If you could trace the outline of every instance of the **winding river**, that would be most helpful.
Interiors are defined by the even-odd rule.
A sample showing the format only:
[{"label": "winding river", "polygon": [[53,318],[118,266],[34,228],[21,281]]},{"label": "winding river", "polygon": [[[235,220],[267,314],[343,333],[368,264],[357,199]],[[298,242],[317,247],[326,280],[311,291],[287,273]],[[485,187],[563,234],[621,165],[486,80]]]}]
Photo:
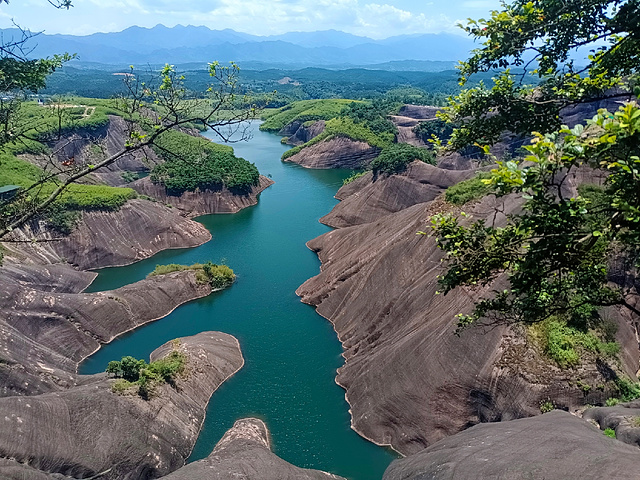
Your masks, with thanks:
[{"label": "winding river", "polygon": [[329,230],[317,221],[337,203],[333,196],[350,172],[337,170],[311,170],[280,162],[280,155],[289,147],[281,145],[279,137],[259,131],[257,121],[251,125],[253,139],[233,145],[237,155],[254,162],[262,174],[271,176],[276,183],[263,192],[258,205],[232,215],[210,215],[197,218],[212,232],[213,240],[197,248],[163,251],[151,258],[126,267],[102,269],[89,291],[113,289],[142,279],[158,264],[207,262],[224,262],[233,268],[238,278],[231,288],[181,306],[168,316],[120,337],[102,348],[82,364],[80,373],[89,374],[104,371],[108,361],[127,355],[145,359],[158,346],[174,338],[211,330],[226,332],[239,339],[246,365],[214,393],[208,407],[206,421],[189,461],[205,458],[236,419],[252,416],[263,419],[271,431],[273,452],[297,466],[325,470],[355,480],[379,479],[394,455],[388,450],[366,441],[350,429],[350,417],[343,390],[334,381],[336,371],[343,363],[341,346],[330,323],[317,315],[312,307],[302,304],[293,291],[302,283],[319,272],[319,262],[315,254],[307,249],[305,242]]}]

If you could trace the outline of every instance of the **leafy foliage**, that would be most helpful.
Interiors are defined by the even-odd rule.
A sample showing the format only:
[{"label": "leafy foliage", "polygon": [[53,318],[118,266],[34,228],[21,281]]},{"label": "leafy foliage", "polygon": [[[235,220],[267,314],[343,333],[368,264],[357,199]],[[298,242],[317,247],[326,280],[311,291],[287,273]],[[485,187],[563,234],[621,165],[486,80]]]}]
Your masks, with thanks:
[{"label": "leafy foliage", "polygon": [[479,172],[475,177],[458,183],[448,188],[445,192],[445,197],[446,201],[454,205],[461,206],[469,202],[480,199],[494,191],[494,187],[485,181],[492,176],[487,172]]},{"label": "leafy foliage", "polygon": [[[459,285],[487,284],[504,272],[511,287],[478,302],[472,315],[460,317],[459,326],[463,327],[490,313],[503,320],[540,321],[552,315],[568,315],[571,321],[585,326],[595,317],[599,306],[621,304],[635,311],[625,297],[631,293],[626,284],[614,285],[608,283],[608,256],[614,253],[627,262],[627,268],[638,268],[640,237],[640,187],[638,147],[640,136],[640,107],[629,102],[613,114],[602,110],[589,124],[588,130],[581,126],[546,135],[538,134],[528,150],[527,164],[519,164],[515,161],[499,162],[499,168],[492,171],[491,183],[500,196],[515,192],[526,194],[523,215],[511,217],[505,227],[487,226],[484,221],[478,221],[467,227],[461,226],[456,219],[445,215],[435,216],[433,223],[438,235],[438,245],[448,253],[449,268],[441,280],[447,292]],[[607,172],[606,201],[601,198],[594,202],[593,189],[583,190],[574,197],[566,197],[561,186],[572,170],[582,166],[587,166]]]},{"label": "leafy foliage", "polygon": [[605,435],[611,438],[616,438],[616,434],[615,430],[611,428],[608,428],[603,431],[604,435]]},{"label": "leafy foliage", "polygon": [[148,275],[149,277],[153,276],[162,275],[178,271],[192,270],[196,272],[196,281],[201,284],[209,283],[215,289],[219,289],[226,288],[234,282],[235,276],[232,269],[225,265],[219,265],[208,262],[204,264],[197,263],[189,266],[177,264],[161,265],[157,265],[153,272]]},{"label": "leafy foliage", "polygon": [[371,162],[370,167],[375,174],[382,173],[389,175],[396,173],[400,173],[405,170],[408,164],[416,160],[435,165],[435,157],[432,151],[423,148],[417,147],[407,144],[402,143],[400,144],[394,144],[383,149],[379,156]]},{"label": "leafy foliage", "polygon": [[365,175],[366,175],[367,171],[359,171],[361,172],[354,171],[351,175],[343,180],[343,185],[346,185]]},{"label": "leafy foliage", "polygon": [[[525,0],[515,0],[509,4],[503,3],[502,10],[492,11],[490,19],[470,20],[464,30],[481,43],[481,47],[473,51],[471,58],[461,64],[461,84],[465,85],[474,74],[514,66],[519,72],[507,69],[495,77],[493,88],[488,88],[482,83],[476,87],[463,90],[440,115],[443,120],[460,124],[451,137],[450,146],[456,149],[476,143],[487,144],[495,143],[506,130],[525,135],[533,131],[551,133],[560,127],[559,112],[565,106],[604,96],[632,96],[611,88],[625,85],[623,79],[637,73],[640,62],[640,4],[635,0],[551,0],[536,2]],[[569,57],[571,52],[580,47],[591,47],[595,50],[588,58],[586,67],[575,67]],[[533,81],[541,81],[536,87],[532,85]]]},{"label": "leafy foliage", "polygon": [[154,148],[159,155],[165,158],[165,162],[156,166],[152,171],[150,177],[153,182],[161,183],[171,192],[180,193],[184,191],[192,191],[207,188],[217,189],[225,186],[231,190],[240,193],[248,192],[259,183],[259,173],[254,164],[235,156],[231,147],[216,144],[206,139],[192,136],[179,131],[171,130],[159,137]]},{"label": "leafy foliage", "polygon": [[435,120],[424,121],[419,123],[413,128],[413,132],[425,143],[434,140],[434,138],[442,142],[448,141],[452,134],[454,129],[453,125],[440,119],[433,119]]},{"label": "leafy foliage", "polygon": [[131,387],[136,387],[138,395],[147,400],[153,392],[155,386],[161,383],[166,383],[173,384],[177,376],[184,372],[186,361],[186,356],[174,347],[174,350],[165,357],[147,364],[144,360],[139,360],[129,356],[122,357],[120,361],[110,361],[105,371],[117,378],[121,379],[113,384],[112,389],[114,393],[122,394],[127,392]]}]

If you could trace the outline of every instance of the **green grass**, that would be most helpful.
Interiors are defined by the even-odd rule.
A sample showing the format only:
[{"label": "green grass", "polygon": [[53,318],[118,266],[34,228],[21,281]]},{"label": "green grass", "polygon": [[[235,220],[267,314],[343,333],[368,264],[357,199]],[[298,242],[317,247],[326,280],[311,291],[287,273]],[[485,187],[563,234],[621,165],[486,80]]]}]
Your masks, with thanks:
[{"label": "green grass", "polygon": [[460,206],[472,201],[478,200],[489,194],[493,191],[493,186],[483,182],[483,180],[490,178],[491,174],[487,172],[481,172],[472,178],[461,182],[448,188],[445,193],[445,200],[451,204]]},{"label": "green grass", "polygon": [[611,429],[612,428],[608,428],[603,431],[604,435],[605,435],[611,438],[616,438],[616,434],[615,430]]},{"label": "green grass", "polygon": [[208,283],[215,289],[219,289],[224,288],[232,284],[235,279],[234,271],[226,265],[219,265],[209,262],[204,264],[197,263],[189,266],[177,264],[159,265],[147,276],[150,277],[167,274],[178,271],[194,270],[196,274],[196,281],[200,284],[204,284]]},{"label": "green grass", "polygon": [[329,120],[339,116],[344,106],[358,101],[343,99],[324,99],[322,100],[307,100],[294,102],[278,109],[274,111],[263,112],[262,117],[265,121],[260,127],[261,130],[269,132],[278,132],[285,126],[296,120],[303,122],[322,120]]},{"label": "green grass", "polygon": [[356,172],[354,171],[351,175],[343,180],[343,186],[348,184],[365,175],[366,175],[367,171]]},{"label": "green grass", "polygon": [[600,332],[592,331],[582,331],[555,317],[552,317],[544,321],[533,325],[529,327],[530,334],[537,341],[543,352],[561,368],[571,368],[580,365],[585,354],[595,354],[607,358],[615,358],[619,354],[620,346],[615,342],[608,342],[600,338]]}]

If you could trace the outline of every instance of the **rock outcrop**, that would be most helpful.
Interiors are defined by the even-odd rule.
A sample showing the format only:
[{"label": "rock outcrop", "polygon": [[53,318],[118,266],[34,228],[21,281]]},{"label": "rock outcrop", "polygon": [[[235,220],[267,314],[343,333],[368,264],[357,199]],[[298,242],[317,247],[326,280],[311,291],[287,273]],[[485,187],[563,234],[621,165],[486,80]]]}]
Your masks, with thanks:
[{"label": "rock outcrop", "polygon": [[[157,386],[149,400],[144,400],[136,394],[120,395],[112,392],[111,385],[114,381],[106,378],[105,374],[78,378],[78,386],[60,392],[31,396],[13,396],[0,399],[0,413],[5,419],[0,425],[0,456],[47,473],[57,473],[78,478],[87,478],[99,474],[102,479],[147,479],[162,476],[182,466],[190,454],[203,422],[208,401],[214,391],[244,364],[237,340],[229,335],[216,332],[205,332],[163,346],[152,353],[151,360],[162,358],[175,348],[185,355],[186,372],[176,379],[174,385],[163,384]],[[6,468],[15,469],[16,465],[6,465]],[[0,463],[0,477],[4,467]]]},{"label": "rock outcrop", "polygon": [[[188,301],[208,295],[211,291],[210,286],[197,284],[194,271],[177,272],[149,278],[112,291],[85,294],[80,292],[94,276],[84,277],[71,281],[79,273],[68,267],[59,266],[43,267],[37,281],[25,282],[14,271],[25,271],[16,265],[7,271],[6,267],[0,268],[0,395],[31,395],[65,389],[74,385],[77,365],[94,351],[120,334],[167,315],[178,306]],[[50,285],[42,290],[37,286],[48,281]],[[30,268],[31,277],[36,276],[36,269]]]},{"label": "rock outcrop", "polygon": [[253,418],[237,420],[234,425],[217,444],[211,454],[205,459],[190,464],[163,478],[167,480],[188,480],[192,479],[207,480],[233,480],[237,479],[250,480],[338,480],[342,478],[322,471],[299,468],[283,460],[271,452],[269,438],[269,433],[265,424],[261,420]]},{"label": "rock outcrop", "polygon": [[235,213],[243,209],[257,204],[260,193],[274,183],[271,179],[261,175],[259,179],[259,184],[246,193],[235,193],[224,187],[217,190],[209,189],[185,192],[180,195],[171,195],[163,185],[155,184],[148,178],[141,179],[128,185],[139,193],[145,195],[176,208],[184,215],[192,217],[209,214]]},{"label": "rock outcrop", "polygon": [[325,169],[332,168],[358,169],[366,166],[379,154],[380,149],[371,146],[365,142],[357,141],[344,137],[332,137],[308,147],[304,148],[299,152],[285,159],[286,162],[293,162],[307,168]]},{"label": "rock outcrop", "polygon": [[[389,444],[403,454],[411,454],[479,422],[494,422],[539,414],[540,402],[550,398],[564,408],[575,408],[586,403],[603,403],[608,393],[592,388],[587,395],[575,384],[575,374],[555,367],[526,341],[526,336],[503,325],[468,329],[459,337],[454,335],[457,313],[470,313],[474,301],[500,285],[455,291],[446,296],[435,294],[438,289],[437,276],[443,272],[442,254],[431,237],[416,233],[429,230],[429,217],[448,208],[441,202],[427,202],[414,205],[365,224],[342,228],[308,242],[309,248],[317,253],[322,263],[321,273],[303,284],[296,292],[304,302],[316,307],[318,313],[331,321],[344,348],[345,365],[338,370],[337,382],[346,389],[346,396],[351,406],[353,429],[378,444]],[[489,197],[464,210],[476,218],[490,218],[500,226],[506,215],[518,211],[520,202],[506,196],[498,205],[495,198]],[[638,349],[625,340],[634,335],[628,323],[618,322],[622,348],[632,347],[621,354],[624,372],[632,376],[638,363]],[[583,380],[593,386],[609,381],[595,364],[579,372]],[[348,212],[356,218],[366,218],[367,212]],[[343,211],[341,219],[349,218]]]},{"label": "rock outcrop", "polygon": [[324,131],[326,124],[324,120],[317,121],[308,126],[303,125],[307,122],[296,121],[296,120],[283,128],[278,134],[287,137],[286,143],[290,145],[300,145],[306,143],[320,134]]},{"label": "rock outcrop", "polygon": [[404,209],[416,204],[432,201],[446,190],[450,186],[474,176],[476,171],[447,171],[419,161],[413,161],[402,174],[374,176],[372,172],[367,173],[341,188],[334,197],[342,201],[327,215],[320,219],[321,223],[335,228],[339,228],[372,222],[384,216]]},{"label": "rock outcrop", "polygon": [[609,429],[613,429],[618,440],[636,447],[640,447],[640,399],[634,401],[610,407],[595,407],[586,409],[583,414],[583,418],[597,423],[601,430]]},{"label": "rock outcrop", "polygon": [[420,122],[434,120],[436,117],[436,113],[439,109],[438,107],[414,105],[404,105],[399,111],[397,115],[390,116],[391,121],[396,125],[398,132],[396,139],[398,143],[407,143],[416,146],[424,146],[425,142],[412,131]]},{"label": "rock outcrop", "polygon": [[521,480],[530,479],[563,480],[571,479],[594,480],[609,478],[624,480],[637,479],[640,466],[640,455],[638,449],[608,437],[588,423],[568,413],[556,410],[536,417],[511,421],[478,425],[441,441],[414,455],[393,462],[385,472],[382,480],[465,480],[488,479]]},{"label": "rock outcrop", "polygon": [[[195,247],[211,240],[211,234],[202,224],[183,217],[180,211],[161,204],[142,199],[135,199],[129,201],[117,211],[96,210],[82,212],[80,221],[70,234],[59,240],[37,244],[23,243],[16,246],[12,244],[5,244],[9,251],[6,256],[12,257],[19,263],[31,263],[40,264],[64,262],[74,265],[81,269],[86,269],[126,265],[149,257],[164,249]],[[23,239],[60,237],[46,230],[45,226],[38,222],[33,222],[15,235]]]}]

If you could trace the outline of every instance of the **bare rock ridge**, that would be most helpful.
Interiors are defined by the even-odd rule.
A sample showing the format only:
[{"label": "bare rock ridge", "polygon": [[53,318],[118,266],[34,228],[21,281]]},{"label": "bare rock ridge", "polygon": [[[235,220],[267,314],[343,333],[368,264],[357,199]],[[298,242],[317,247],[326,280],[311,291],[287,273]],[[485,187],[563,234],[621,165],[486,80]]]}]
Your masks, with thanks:
[{"label": "bare rock ridge", "polygon": [[184,192],[180,195],[171,195],[163,185],[155,184],[147,177],[136,181],[128,185],[140,193],[181,210],[181,213],[189,217],[210,214],[235,213],[244,208],[257,204],[260,193],[274,183],[270,178],[260,175],[259,184],[246,193],[235,193],[225,187],[216,190],[208,189]]},{"label": "bare rock ridge", "polygon": [[286,162],[293,162],[307,168],[325,169],[332,168],[346,168],[357,169],[362,168],[370,163],[379,153],[380,149],[370,146],[367,142],[356,141],[343,137],[334,137],[304,148],[299,152],[285,159]]},{"label": "bare rock ridge", "polygon": [[404,105],[399,111],[397,115],[390,116],[391,121],[395,124],[398,130],[397,143],[407,143],[416,146],[424,146],[425,144],[423,140],[416,136],[413,130],[420,122],[434,120],[436,117],[436,113],[439,109],[438,107],[411,105]]},{"label": "bare rock ridge", "polygon": [[608,437],[587,422],[568,413],[556,410],[536,417],[474,426],[458,434],[440,441],[420,452],[407,458],[394,461],[385,472],[382,480],[454,480],[501,479],[507,480],[536,479],[552,480],[613,478],[623,480],[637,479],[640,466],[640,455],[637,448]]},{"label": "bare rock ridge", "polygon": [[270,451],[269,433],[266,426],[261,420],[253,418],[247,418],[236,421],[234,425],[217,444],[211,454],[206,458],[188,465],[163,478],[167,480],[188,480],[193,479],[210,480],[233,480],[237,479],[250,480],[339,480],[343,478],[322,471],[299,468],[285,461],[274,454]]},{"label": "bare rock ridge", "polygon": [[290,145],[300,145],[306,143],[320,134],[324,131],[326,124],[324,120],[317,121],[308,126],[304,126],[306,122],[303,122],[296,120],[282,128],[278,134],[287,137],[286,143]]},{"label": "bare rock ridge", "polygon": [[[15,247],[11,244],[4,244],[9,251],[5,256],[23,264],[69,263],[81,269],[86,269],[125,265],[147,258],[162,250],[176,248],[185,248],[198,246],[210,240],[212,234],[201,224],[181,216],[179,211],[160,204],[141,199],[135,199],[129,201],[117,211],[106,211],[98,210],[82,212],[81,220],[71,233],[59,241],[34,244],[25,243]],[[33,222],[17,235],[24,240],[34,238],[59,237],[48,232],[40,222]]]},{"label": "bare rock ridge", "polygon": [[[13,396],[0,399],[0,412],[5,419],[0,425],[0,456],[47,473],[58,473],[78,478],[85,478],[99,474],[106,479],[143,479],[160,477],[182,466],[191,452],[201,428],[209,398],[219,385],[241,368],[243,360],[237,340],[229,335],[216,332],[204,332],[197,335],[164,345],[152,353],[151,360],[161,358],[176,348],[186,356],[186,373],[178,378],[174,386],[164,384],[156,387],[154,395],[147,401],[135,395],[118,395],[111,391],[113,380],[107,379],[106,374],[78,377],[77,386],[63,391],[33,396]],[[4,467],[0,463],[0,477]]]},{"label": "bare rock ridge", "polygon": [[[151,321],[164,317],[181,304],[208,295],[211,291],[210,286],[197,284],[193,271],[178,272],[149,278],[112,291],[92,293],[79,293],[87,284],[86,279],[79,279],[72,284],[67,278],[75,276],[73,268],[59,266],[42,268],[39,282],[28,283],[16,278],[16,272],[21,270],[19,266],[14,266],[8,272],[5,266],[0,271],[2,278],[0,285],[0,396],[22,394],[33,395],[67,388],[74,385],[74,375],[79,363],[105,343],[119,335]],[[46,279],[54,285],[42,291],[36,287]]]},{"label": "bare rock ridge", "polygon": [[335,206],[331,212],[320,219],[321,223],[335,228],[339,228],[368,223],[378,219],[385,215],[399,211],[416,204],[431,201],[441,194],[450,186],[474,176],[476,172],[471,170],[459,171],[444,170],[419,161],[413,161],[402,174],[376,177],[370,172],[341,188],[334,197],[342,201]]},{"label": "bare rock ridge", "polygon": [[[344,349],[345,365],[338,370],[337,381],[344,388],[351,407],[353,429],[378,444],[389,444],[402,454],[411,454],[477,423],[507,420],[539,414],[540,403],[550,397],[561,407],[571,409],[587,403],[602,403],[610,393],[593,388],[586,395],[572,380],[574,374],[555,367],[520,336],[503,326],[487,329],[469,329],[460,338],[454,335],[457,313],[469,313],[474,300],[495,287],[477,288],[472,291],[436,296],[438,274],[442,273],[441,254],[433,238],[416,233],[428,230],[430,216],[447,209],[445,202],[428,201],[410,206],[394,213],[379,208],[376,202],[359,201],[356,197],[352,202],[353,210],[343,209],[338,217],[343,224],[356,223],[325,234],[309,242],[308,247],[317,253],[322,263],[321,273],[303,284],[296,292],[304,302],[316,307],[318,313],[332,322]],[[495,217],[499,226],[505,216],[519,209],[520,201],[508,196],[498,205],[496,198],[489,197],[464,210],[476,218]],[[623,372],[633,377],[638,364],[638,347],[628,338],[635,338],[631,326],[613,314],[618,324]],[[582,380],[592,385],[604,384],[608,380],[594,364],[580,372]],[[457,172],[439,172],[433,167],[431,182],[424,176],[426,190],[443,183],[436,179]],[[374,182],[382,192],[399,180],[382,179]],[[359,193],[367,188],[361,184]]]}]

